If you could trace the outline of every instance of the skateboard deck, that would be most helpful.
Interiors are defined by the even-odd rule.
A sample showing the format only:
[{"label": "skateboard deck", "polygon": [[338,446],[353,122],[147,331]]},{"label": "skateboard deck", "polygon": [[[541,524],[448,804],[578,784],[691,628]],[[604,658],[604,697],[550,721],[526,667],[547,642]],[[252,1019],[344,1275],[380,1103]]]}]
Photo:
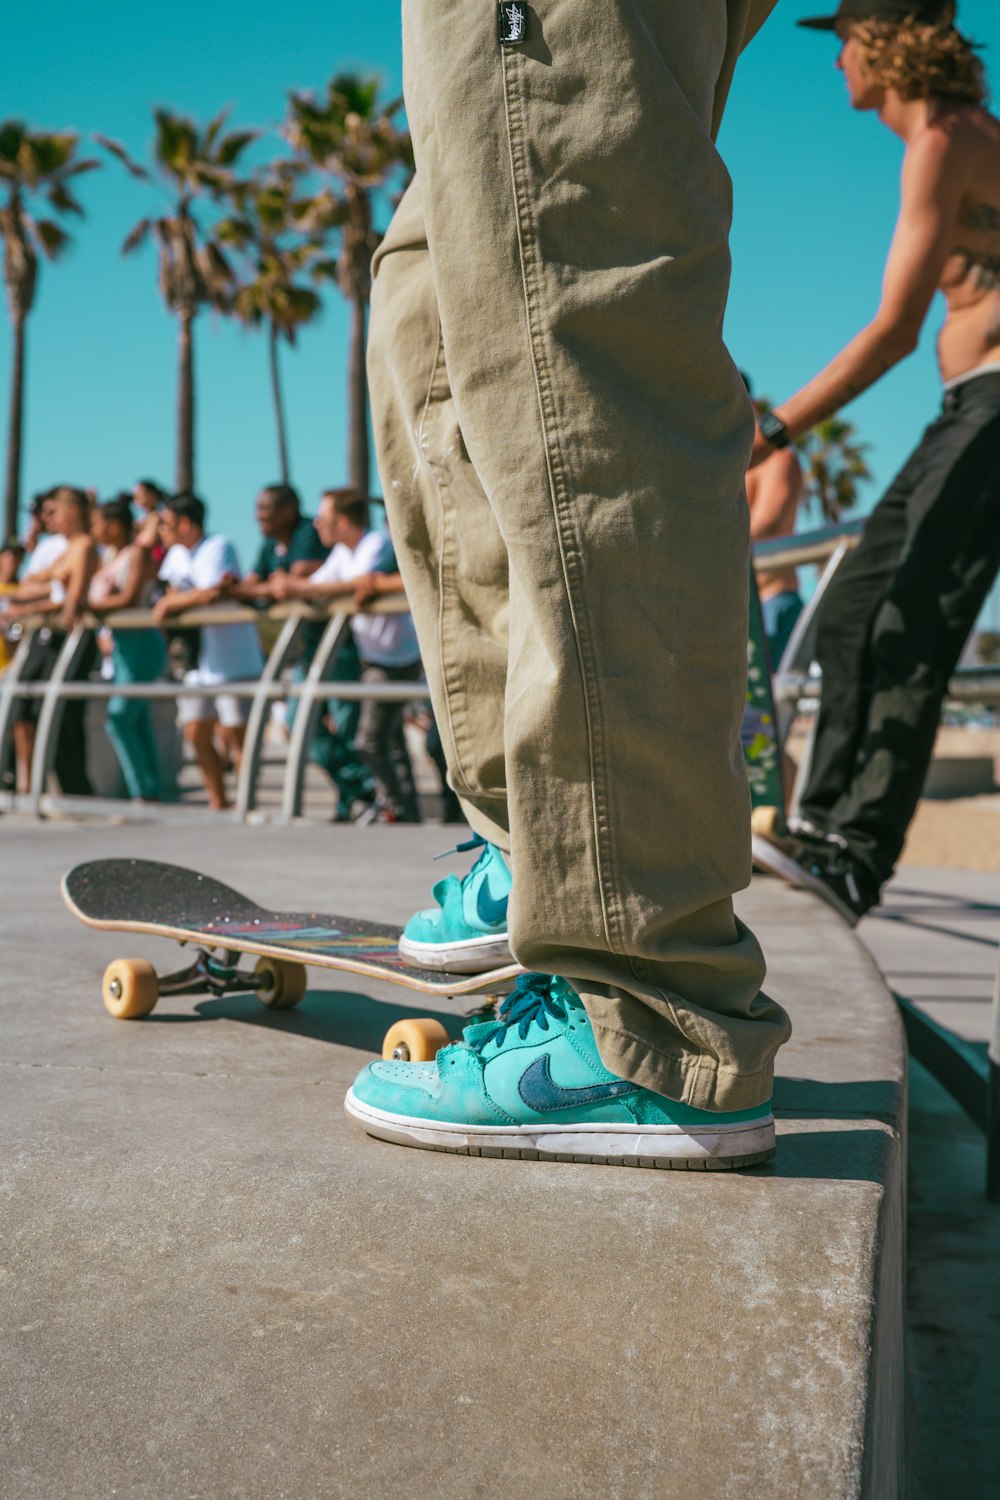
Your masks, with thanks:
[{"label": "skateboard deck", "polygon": [[773,694],[769,650],[754,572],[751,565],[748,643],[748,675],[746,705],[742,726],[741,737],[753,808],[763,807],[777,809],[778,817],[783,820],[785,811],[782,771],[782,751],[778,736],[777,719]]},{"label": "skateboard deck", "polygon": [[[336,970],[438,996],[493,995],[506,992],[521,971],[515,962],[477,975],[411,967],[397,953],[400,928],[351,917],[317,912],[280,912],[264,908],[223,883],[185,868],[141,859],[104,859],[75,866],[62,878],[62,895],[69,910],[88,927],[174,939],[200,950],[202,957],[181,974],[159,981],[158,993],[222,993],[255,988],[265,1003],[283,1007],[296,1003],[286,988],[285,998],[267,999],[252,972],[238,970],[238,955],[249,954],[276,961],[269,973],[295,976],[296,1000],[304,991],[304,965]],[[115,1009],[109,1001],[106,976],[105,1002],[115,1015],[143,1014],[147,1011]]]}]

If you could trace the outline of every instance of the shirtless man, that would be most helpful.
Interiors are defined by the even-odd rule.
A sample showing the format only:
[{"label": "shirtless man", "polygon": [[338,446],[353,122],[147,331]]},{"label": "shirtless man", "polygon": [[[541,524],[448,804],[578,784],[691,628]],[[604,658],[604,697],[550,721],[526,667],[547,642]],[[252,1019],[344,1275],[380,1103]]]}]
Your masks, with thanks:
[{"label": "shirtless man", "polygon": [[982,106],[987,92],[981,62],[955,25],[955,5],[937,0],[843,0],[835,15],[803,21],[802,25],[836,32],[843,46],[838,59],[854,109],[872,111],[904,141],[900,215],[884,275],[881,303],[874,318],[820,374],[760,422],[751,462],[757,463],[861,393],[913,350],[936,291],[944,295],[948,310],[937,348],[944,390],[943,409],[867,521],[861,543],[842,565],[820,611],[816,654],[823,671],[823,694],[809,779],[789,839],[753,841],[757,861],[827,897],[852,923],[874,904],[894,868],[925,780],[947,684],[1000,566],[1000,123]]}]

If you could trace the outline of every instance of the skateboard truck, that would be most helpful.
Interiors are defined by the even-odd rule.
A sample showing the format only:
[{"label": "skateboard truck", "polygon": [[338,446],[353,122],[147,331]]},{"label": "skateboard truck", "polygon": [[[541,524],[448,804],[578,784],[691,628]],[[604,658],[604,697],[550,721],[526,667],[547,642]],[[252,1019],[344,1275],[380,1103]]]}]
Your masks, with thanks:
[{"label": "skateboard truck", "polygon": [[[226,949],[218,959],[209,950],[201,948],[190,965],[169,975],[158,975],[158,996],[209,993],[218,996],[236,992],[258,991],[267,987],[270,980],[254,971],[239,970],[239,953]],[[117,975],[109,982],[109,990],[114,998],[121,999],[123,991],[123,979]]]},{"label": "skateboard truck", "polygon": [[143,959],[117,959],[105,971],[102,988],[105,1007],[117,1019],[135,1019],[150,1013],[161,996],[208,994],[219,997],[227,994],[253,992],[264,1005],[274,1009],[287,1009],[298,1003],[306,993],[306,970],[304,965],[262,956],[252,971],[239,969],[239,952],[223,949],[217,958],[209,949],[199,948],[192,963],[169,975],[158,975],[153,966]]},{"label": "skateboard truck", "polygon": [[[102,988],[105,1007],[117,1019],[137,1019],[150,1013],[162,995],[210,994],[219,997],[227,994],[250,992],[271,1009],[289,1009],[301,1000],[306,990],[306,966],[264,956],[259,959],[253,971],[239,969],[240,953],[223,949],[218,958],[208,949],[200,948],[191,964],[169,975],[158,975],[152,965],[142,959],[117,959],[105,971]],[[429,1061],[452,1039],[442,1024],[432,1017],[407,1017],[396,1022],[385,1035],[382,1046],[382,1057],[394,1061]]]}]

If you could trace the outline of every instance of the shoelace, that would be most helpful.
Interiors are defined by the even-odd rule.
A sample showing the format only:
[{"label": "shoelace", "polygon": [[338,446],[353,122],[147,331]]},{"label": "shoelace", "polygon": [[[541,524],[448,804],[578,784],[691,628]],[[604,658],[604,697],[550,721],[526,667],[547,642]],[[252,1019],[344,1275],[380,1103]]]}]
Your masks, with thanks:
[{"label": "shoelace", "polygon": [[498,1012],[497,1024],[488,1031],[469,1041],[468,1045],[480,1053],[488,1043],[495,1042],[501,1046],[508,1031],[516,1026],[520,1039],[525,1039],[532,1024],[537,1023],[542,1030],[549,1030],[549,1017],[562,1021],[566,1016],[566,1001],[552,994],[552,975],[528,972],[520,975],[512,992],[503,1002]]},{"label": "shoelace", "polygon": [[485,856],[488,848],[487,841],[478,834],[474,833],[469,841],[462,842],[433,856],[434,861],[449,857],[454,854],[469,852],[481,847],[483,851],[473,865],[472,870],[477,868]]},{"label": "shoelace", "polygon": [[804,862],[811,874],[831,884],[841,882],[850,902],[860,913],[873,903],[868,888],[871,878],[841,840],[839,844],[828,841],[825,845],[811,852],[810,858]]}]

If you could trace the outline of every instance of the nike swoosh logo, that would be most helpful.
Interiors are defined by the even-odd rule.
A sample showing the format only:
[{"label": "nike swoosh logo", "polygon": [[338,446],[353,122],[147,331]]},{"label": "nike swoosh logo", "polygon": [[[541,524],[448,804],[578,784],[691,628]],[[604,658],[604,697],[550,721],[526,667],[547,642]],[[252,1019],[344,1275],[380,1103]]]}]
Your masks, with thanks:
[{"label": "nike swoosh logo", "polygon": [[560,1110],[622,1098],[637,1093],[637,1085],[621,1080],[589,1086],[565,1088],[558,1085],[551,1079],[549,1054],[545,1053],[536,1059],[522,1074],[518,1086],[520,1097],[527,1107],[537,1112]]},{"label": "nike swoosh logo", "polygon": [[495,926],[506,922],[508,905],[507,895],[497,900],[493,898],[489,890],[487,880],[484,878],[478,889],[476,900],[476,911],[480,920],[487,926]]}]

